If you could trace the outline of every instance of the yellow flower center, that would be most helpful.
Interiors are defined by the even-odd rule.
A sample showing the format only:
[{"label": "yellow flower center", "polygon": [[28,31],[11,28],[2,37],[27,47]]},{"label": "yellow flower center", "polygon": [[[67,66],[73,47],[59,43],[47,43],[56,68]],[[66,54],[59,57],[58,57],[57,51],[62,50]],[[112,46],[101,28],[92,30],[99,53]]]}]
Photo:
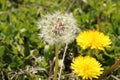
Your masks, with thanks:
[{"label": "yellow flower center", "polygon": [[82,77],[84,79],[88,79],[89,78],[90,79],[95,78],[99,78],[97,77],[101,75],[99,74],[102,74],[103,70],[102,72],[103,68],[102,69],[101,64],[94,58],[88,56],[82,57],[84,56],[80,56],[76,58],[73,60],[73,63],[71,63],[71,67],[73,68],[73,72],[77,74],[77,75]]},{"label": "yellow flower center", "polygon": [[110,47],[108,46],[112,43],[111,42],[108,36],[107,36],[100,32],[93,30],[89,30],[87,31],[81,32],[76,39],[78,45],[79,45],[84,49],[91,47],[89,48],[93,49],[97,49],[104,50],[104,47]]}]

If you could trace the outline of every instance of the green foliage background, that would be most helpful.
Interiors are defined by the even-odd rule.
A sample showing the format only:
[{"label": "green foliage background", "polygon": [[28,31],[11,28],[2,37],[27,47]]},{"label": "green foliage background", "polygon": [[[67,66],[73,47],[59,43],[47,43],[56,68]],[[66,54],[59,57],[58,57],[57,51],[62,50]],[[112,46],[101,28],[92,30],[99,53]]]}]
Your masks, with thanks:
[{"label": "green foliage background", "polygon": [[[53,63],[54,53],[54,48],[55,47],[46,45],[38,36],[39,30],[37,30],[37,21],[43,16],[48,13],[51,13],[55,11],[69,12],[73,13],[77,21],[79,27],[82,31],[90,29],[96,29],[106,34],[107,35],[109,35],[112,42],[111,47],[106,49],[106,54],[104,54],[101,50],[97,56],[97,58],[102,64],[106,71],[110,66],[114,64],[117,59],[119,59],[120,53],[120,0],[0,0],[0,80],[46,80],[49,78],[47,77],[52,77],[53,70],[51,73],[50,69],[53,68],[52,63]],[[62,72],[62,75],[61,80],[79,80],[78,76],[73,75],[70,68],[70,65],[72,58],[76,57],[76,56],[86,52],[87,51],[82,51],[80,47],[76,45],[76,44],[75,40],[73,43],[69,44],[67,51],[67,52],[64,63],[64,68]],[[104,80],[115,80],[116,77],[120,78],[120,67],[118,67],[112,72],[110,76],[109,76]],[[64,49],[64,46],[61,50],[61,51],[59,59],[61,60],[62,53]]]}]

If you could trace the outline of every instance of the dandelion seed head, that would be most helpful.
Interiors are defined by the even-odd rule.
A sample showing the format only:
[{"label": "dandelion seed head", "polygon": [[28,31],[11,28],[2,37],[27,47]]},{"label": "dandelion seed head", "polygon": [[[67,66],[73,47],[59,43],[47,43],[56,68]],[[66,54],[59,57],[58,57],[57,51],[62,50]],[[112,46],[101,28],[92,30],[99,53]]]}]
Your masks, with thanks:
[{"label": "dandelion seed head", "polygon": [[74,40],[76,36],[76,34],[79,30],[77,26],[76,21],[73,16],[72,14],[67,14],[69,13],[62,14],[62,13],[58,11],[59,12],[56,12],[52,14],[48,14],[42,17],[42,18],[38,23],[38,30],[39,28],[41,32],[39,33],[41,34],[39,34],[42,39],[47,43],[51,45],[55,44],[56,43],[62,43],[60,44],[68,43]]}]

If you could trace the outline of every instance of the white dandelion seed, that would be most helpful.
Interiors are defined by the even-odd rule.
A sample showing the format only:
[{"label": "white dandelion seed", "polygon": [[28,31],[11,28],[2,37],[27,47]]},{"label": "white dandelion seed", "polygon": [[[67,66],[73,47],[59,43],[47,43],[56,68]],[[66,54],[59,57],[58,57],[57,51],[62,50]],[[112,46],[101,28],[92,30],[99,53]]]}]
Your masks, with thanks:
[{"label": "white dandelion seed", "polygon": [[63,44],[68,43],[69,43],[75,39],[76,35],[77,32],[78,34],[79,30],[77,26],[76,21],[73,16],[72,14],[68,14],[68,13],[63,14],[60,12],[56,12],[52,14],[48,14],[42,17],[42,18],[38,23],[38,29],[40,29],[40,34],[39,34],[42,39],[47,43],[51,45],[53,45],[57,43]]}]

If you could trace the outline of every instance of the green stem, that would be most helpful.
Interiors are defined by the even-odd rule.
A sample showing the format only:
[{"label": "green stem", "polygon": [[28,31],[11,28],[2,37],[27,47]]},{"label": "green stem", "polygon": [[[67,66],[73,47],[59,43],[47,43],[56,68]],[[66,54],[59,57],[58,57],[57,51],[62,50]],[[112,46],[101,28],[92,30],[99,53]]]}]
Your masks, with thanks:
[{"label": "green stem", "polygon": [[57,43],[55,46],[55,58],[56,56],[55,62],[55,66],[54,79],[52,80],[57,80],[58,67],[58,57],[59,49],[59,45]]}]

